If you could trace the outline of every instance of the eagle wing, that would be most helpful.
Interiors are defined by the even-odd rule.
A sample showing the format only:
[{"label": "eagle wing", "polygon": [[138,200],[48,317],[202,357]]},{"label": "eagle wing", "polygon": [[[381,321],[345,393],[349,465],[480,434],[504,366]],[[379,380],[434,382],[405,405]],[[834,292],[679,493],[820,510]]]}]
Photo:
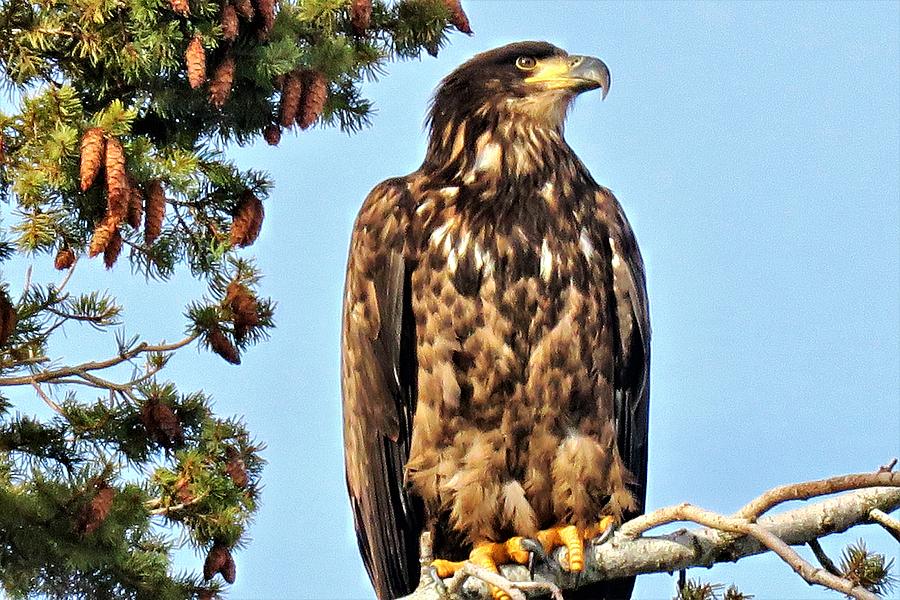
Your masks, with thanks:
[{"label": "eagle wing", "polygon": [[616,368],[615,389],[615,413],[619,452],[633,477],[633,489],[642,513],[646,495],[648,437],[650,350],[650,323],[644,264],[633,232],[621,206],[609,190],[602,188],[598,194],[598,206],[601,217],[607,225],[613,266],[613,278],[620,346]]},{"label": "eagle wing", "polygon": [[423,509],[418,499],[410,496],[404,483],[404,467],[408,459],[412,420],[416,399],[416,368],[414,320],[412,314],[410,283],[411,268],[403,254],[407,222],[403,212],[410,199],[404,179],[394,179],[380,184],[367,197],[354,226],[346,279],[342,333],[342,383],[346,476],[360,551],[379,598],[397,597],[414,590],[418,577],[418,539],[423,527]]}]

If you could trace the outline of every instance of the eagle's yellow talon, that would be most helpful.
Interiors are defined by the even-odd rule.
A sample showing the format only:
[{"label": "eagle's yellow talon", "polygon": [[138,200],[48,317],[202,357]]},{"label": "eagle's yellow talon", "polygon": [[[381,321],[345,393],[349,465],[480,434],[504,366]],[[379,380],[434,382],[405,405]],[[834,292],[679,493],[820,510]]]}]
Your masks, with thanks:
[{"label": "eagle's yellow talon", "polygon": [[[498,565],[511,563],[528,564],[530,552],[523,543],[523,537],[516,536],[502,543],[484,542],[475,545],[467,561],[499,575]],[[440,579],[451,577],[464,566],[466,561],[452,561],[440,559],[435,559],[431,564]],[[489,585],[493,600],[511,600],[509,595],[501,589]]]},{"label": "eagle's yellow talon", "polygon": [[559,536],[562,543],[566,548],[568,553],[569,572],[581,572],[584,567],[584,539],[583,532],[577,527],[572,525],[563,527],[559,529]]},{"label": "eagle's yellow talon", "polygon": [[464,565],[464,561],[450,561],[441,559],[437,559],[430,564],[434,567],[437,574],[442,579],[450,577],[456,573]]},{"label": "eagle's yellow talon", "polygon": [[504,545],[508,556],[511,561],[519,564],[526,565],[529,563],[530,551],[523,546],[523,538],[520,536],[516,536],[506,541]]},{"label": "eagle's yellow talon", "polygon": [[587,540],[597,537],[605,532],[616,524],[615,518],[611,516],[603,516],[597,524],[587,528],[584,533],[584,539]]}]

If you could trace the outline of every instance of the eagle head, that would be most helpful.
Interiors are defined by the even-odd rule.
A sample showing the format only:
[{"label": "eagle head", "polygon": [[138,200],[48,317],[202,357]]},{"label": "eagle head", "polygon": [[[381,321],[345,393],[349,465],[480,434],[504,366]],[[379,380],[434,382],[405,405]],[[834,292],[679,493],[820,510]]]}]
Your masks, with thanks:
[{"label": "eagle head", "polygon": [[610,71],[601,60],[590,56],[572,55],[547,42],[527,41],[511,44],[478,54],[455,70],[441,82],[435,94],[428,120],[431,132],[429,147],[430,162],[446,165],[460,157],[460,147],[480,133],[506,130],[509,138],[498,143],[515,143],[516,131],[520,137],[534,130],[562,133],[566,113],[573,99],[582,92],[600,88],[604,99],[610,87]]}]

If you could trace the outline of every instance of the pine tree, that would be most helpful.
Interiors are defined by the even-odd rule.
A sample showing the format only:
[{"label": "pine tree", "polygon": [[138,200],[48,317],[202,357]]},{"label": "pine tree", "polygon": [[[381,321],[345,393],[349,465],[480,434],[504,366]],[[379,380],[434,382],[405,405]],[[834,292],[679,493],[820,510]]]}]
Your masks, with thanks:
[{"label": "pine tree", "polygon": [[[238,255],[259,236],[271,183],[266,174],[237,167],[221,152],[221,141],[246,145],[260,138],[277,145],[282,126],[296,132],[314,125],[354,132],[370,124],[371,103],[361,95],[360,84],[381,74],[386,63],[436,52],[465,19],[459,4],[436,0],[367,1],[341,0],[49,0],[0,2],[0,80],[16,99],[10,114],[0,113],[0,197],[11,208],[0,221],[0,260],[43,260],[66,274],[63,283],[20,282],[0,281],[0,595],[108,598],[212,598],[235,579],[246,527],[257,509],[263,464],[261,446],[239,420],[217,416],[207,395],[165,379],[163,371],[176,350],[196,343],[234,364],[273,327],[274,301],[260,294],[260,274],[251,259]],[[49,363],[60,326],[84,322],[110,335],[121,322],[122,306],[108,293],[71,294],[65,287],[81,261],[100,256],[108,268],[127,260],[138,275],[166,281],[181,266],[208,285],[207,295],[187,305],[187,337],[172,344],[153,344],[116,333],[112,351],[86,364]],[[169,556],[179,543],[190,543],[207,557],[192,573],[177,574]],[[23,404],[33,396],[49,406],[53,417],[39,420]],[[132,364],[134,375],[116,380],[115,367]],[[3,393],[13,389],[29,390],[12,400]]]}]

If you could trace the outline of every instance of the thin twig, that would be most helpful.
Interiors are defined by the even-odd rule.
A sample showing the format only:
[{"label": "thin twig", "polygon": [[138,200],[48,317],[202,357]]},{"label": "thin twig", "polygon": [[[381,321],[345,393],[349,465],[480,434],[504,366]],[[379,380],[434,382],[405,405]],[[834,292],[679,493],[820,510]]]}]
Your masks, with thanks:
[{"label": "thin twig", "polygon": [[206,493],[198,495],[188,502],[184,502],[166,507],[159,506],[163,503],[161,499],[155,499],[147,501],[144,503],[150,515],[158,516],[161,515],[166,515],[171,512],[182,510],[198,503],[206,497]]},{"label": "thin twig", "polygon": [[900,472],[880,471],[876,473],[852,474],[802,483],[779,486],[762,494],[735,513],[735,517],[754,520],[778,504],[793,500],[804,500],[819,496],[857,489],[873,487],[891,487],[900,486]]},{"label": "thin twig", "polygon": [[57,287],[57,293],[61,293],[67,285],[71,278],[79,259],[76,254],[75,260],[68,269],[63,279]]},{"label": "thin twig", "polygon": [[192,334],[186,338],[173,344],[151,345],[145,342],[138,345],[130,350],[112,358],[102,361],[91,361],[75,366],[37,372],[31,375],[24,376],[0,378],[0,386],[29,385],[35,382],[43,382],[71,376],[83,377],[86,372],[106,369],[117,365],[129,360],[142,353],[155,352],[171,352],[189,344],[197,338],[199,334]]},{"label": "thin twig", "polygon": [[33,265],[29,264],[26,270],[25,275],[25,280],[22,295],[23,297],[28,294],[28,292],[31,286]]},{"label": "thin twig", "polygon": [[886,464],[881,466],[878,471],[879,473],[886,472],[891,472],[898,463],[898,458],[896,457]]},{"label": "thin twig", "polygon": [[871,520],[876,522],[880,525],[900,543],[900,521],[892,517],[880,509],[875,508],[868,513]]},{"label": "thin twig", "polygon": [[61,406],[56,403],[47,395],[43,391],[40,386],[37,382],[32,382],[32,386],[33,386],[37,393],[48,406],[60,415],[65,416]]},{"label": "thin twig", "polygon": [[828,556],[817,539],[813,539],[808,544],[822,567],[835,576],[841,577],[842,573]]}]

